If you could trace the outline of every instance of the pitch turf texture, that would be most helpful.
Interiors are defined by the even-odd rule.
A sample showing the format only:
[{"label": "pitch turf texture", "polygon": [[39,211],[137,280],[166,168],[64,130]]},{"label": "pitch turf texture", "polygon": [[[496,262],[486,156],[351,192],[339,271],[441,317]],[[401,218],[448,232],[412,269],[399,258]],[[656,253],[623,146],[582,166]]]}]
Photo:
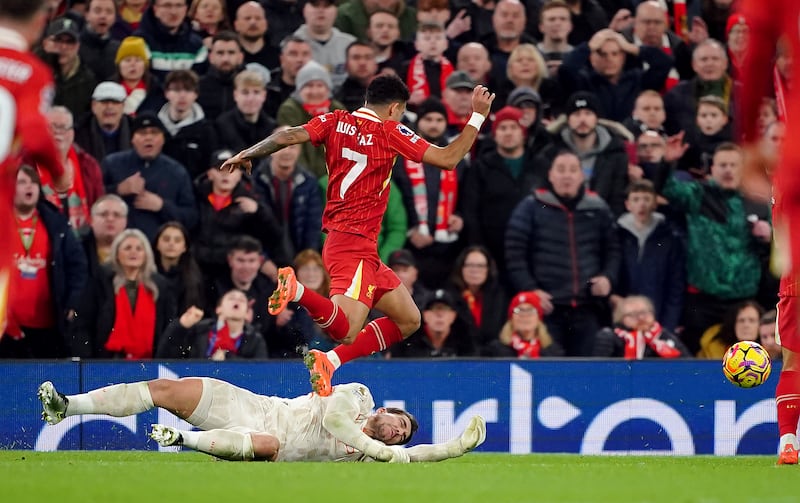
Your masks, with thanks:
[{"label": "pitch turf texture", "polygon": [[800,501],[800,466],[774,466],[775,458],[759,456],[721,457],[648,457],[553,455],[508,455],[475,453],[446,462],[399,465],[376,463],[244,463],[218,462],[205,455],[194,453],[118,452],[63,452],[0,451],[0,502],[139,502],[225,503],[254,502],[328,503],[341,502],[471,502],[492,503],[515,502],[647,502],[794,503]]}]

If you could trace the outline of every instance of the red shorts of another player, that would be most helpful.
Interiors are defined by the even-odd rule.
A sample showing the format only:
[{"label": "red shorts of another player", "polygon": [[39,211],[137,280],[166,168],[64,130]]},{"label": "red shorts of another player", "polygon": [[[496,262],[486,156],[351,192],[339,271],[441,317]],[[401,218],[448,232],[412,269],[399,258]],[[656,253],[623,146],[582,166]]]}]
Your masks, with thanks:
[{"label": "red shorts of another player", "polygon": [[776,342],[791,351],[800,353],[800,328],[798,325],[798,309],[800,309],[800,297],[794,296],[780,296],[777,306],[776,333]]},{"label": "red shorts of another player", "polygon": [[331,277],[330,296],[341,294],[359,301],[370,308],[386,293],[395,289],[401,285],[401,281],[389,267],[382,263],[377,253],[376,243],[362,236],[343,232],[331,231],[326,238],[322,253],[323,261]]}]

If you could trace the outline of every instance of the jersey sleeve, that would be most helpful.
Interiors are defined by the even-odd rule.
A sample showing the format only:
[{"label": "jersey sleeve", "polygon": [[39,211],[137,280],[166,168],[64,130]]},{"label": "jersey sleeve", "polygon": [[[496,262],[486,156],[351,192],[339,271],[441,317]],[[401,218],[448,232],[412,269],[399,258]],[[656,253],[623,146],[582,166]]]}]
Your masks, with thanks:
[{"label": "jersey sleeve", "polygon": [[49,134],[49,126],[44,115],[49,108],[53,93],[53,85],[46,68],[40,65],[34,65],[34,72],[28,83],[17,95],[17,130],[22,142],[21,147],[22,155],[46,170],[54,177],[62,176],[64,170],[55,144],[51,134]]},{"label": "jersey sleeve", "polygon": [[397,122],[387,122],[387,133],[389,140],[389,144],[397,153],[405,158],[415,162],[422,162],[423,155],[430,145],[430,143],[415,133],[410,129],[401,123]]},{"label": "jersey sleeve", "polygon": [[335,112],[330,112],[313,118],[303,126],[309,134],[311,143],[315,146],[321,145],[331,132],[336,122],[337,122]]},{"label": "jersey sleeve", "polygon": [[323,419],[323,427],[338,440],[354,448],[372,458],[388,461],[391,457],[391,453],[383,443],[371,438],[361,430],[358,418],[368,415],[372,410],[374,403],[369,389],[362,384],[353,383],[336,386],[328,399],[328,404]]}]

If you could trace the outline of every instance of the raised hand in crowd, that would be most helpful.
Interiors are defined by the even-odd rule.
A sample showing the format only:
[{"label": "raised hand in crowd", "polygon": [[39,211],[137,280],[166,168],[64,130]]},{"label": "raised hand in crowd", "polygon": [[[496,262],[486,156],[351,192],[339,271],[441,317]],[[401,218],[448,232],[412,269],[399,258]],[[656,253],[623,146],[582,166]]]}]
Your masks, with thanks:
[{"label": "raised hand in crowd", "polygon": [[203,319],[204,314],[203,310],[195,306],[191,306],[182,314],[179,320],[180,325],[185,328],[190,328],[196,324]]}]

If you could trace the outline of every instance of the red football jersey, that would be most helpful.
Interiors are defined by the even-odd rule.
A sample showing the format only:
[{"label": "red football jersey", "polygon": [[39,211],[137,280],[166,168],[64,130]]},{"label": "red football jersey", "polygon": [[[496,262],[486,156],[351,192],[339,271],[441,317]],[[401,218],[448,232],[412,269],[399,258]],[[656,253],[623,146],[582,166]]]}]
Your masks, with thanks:
[{"label": "red football jersey", "polygon": [[[53,93],[52,77],[49,69],[33,55],[24,51],[25,43],[19,35],[4,29],[0,34],[0,229],[14,229],[13,205],[16,183],[16,174],[22,155],[49,171],[55,177],[62,176],[63,170],[59,155],[49,130],[47,121],[43,114],[50,105]],[[0,240],[0,326],[4,322],[6,309],[5,303],[8,275],[14,273],[12,250],[8,239]]]},{"label": "red football jersey", "polygon": [[383,121],[367,108],[361,108],[353,113],[337,110],[314,118],[304,126],[314,145],[324,144],[326,148],[326,160],[329,176],[327,191],[327,202],[322,221],[324,232],[333,230],[358,234],[377,242],[382,219],[387,207],[392,169],[396,156],[399,155],[419,163],[430,144],[401,123],[394,121]]}]

